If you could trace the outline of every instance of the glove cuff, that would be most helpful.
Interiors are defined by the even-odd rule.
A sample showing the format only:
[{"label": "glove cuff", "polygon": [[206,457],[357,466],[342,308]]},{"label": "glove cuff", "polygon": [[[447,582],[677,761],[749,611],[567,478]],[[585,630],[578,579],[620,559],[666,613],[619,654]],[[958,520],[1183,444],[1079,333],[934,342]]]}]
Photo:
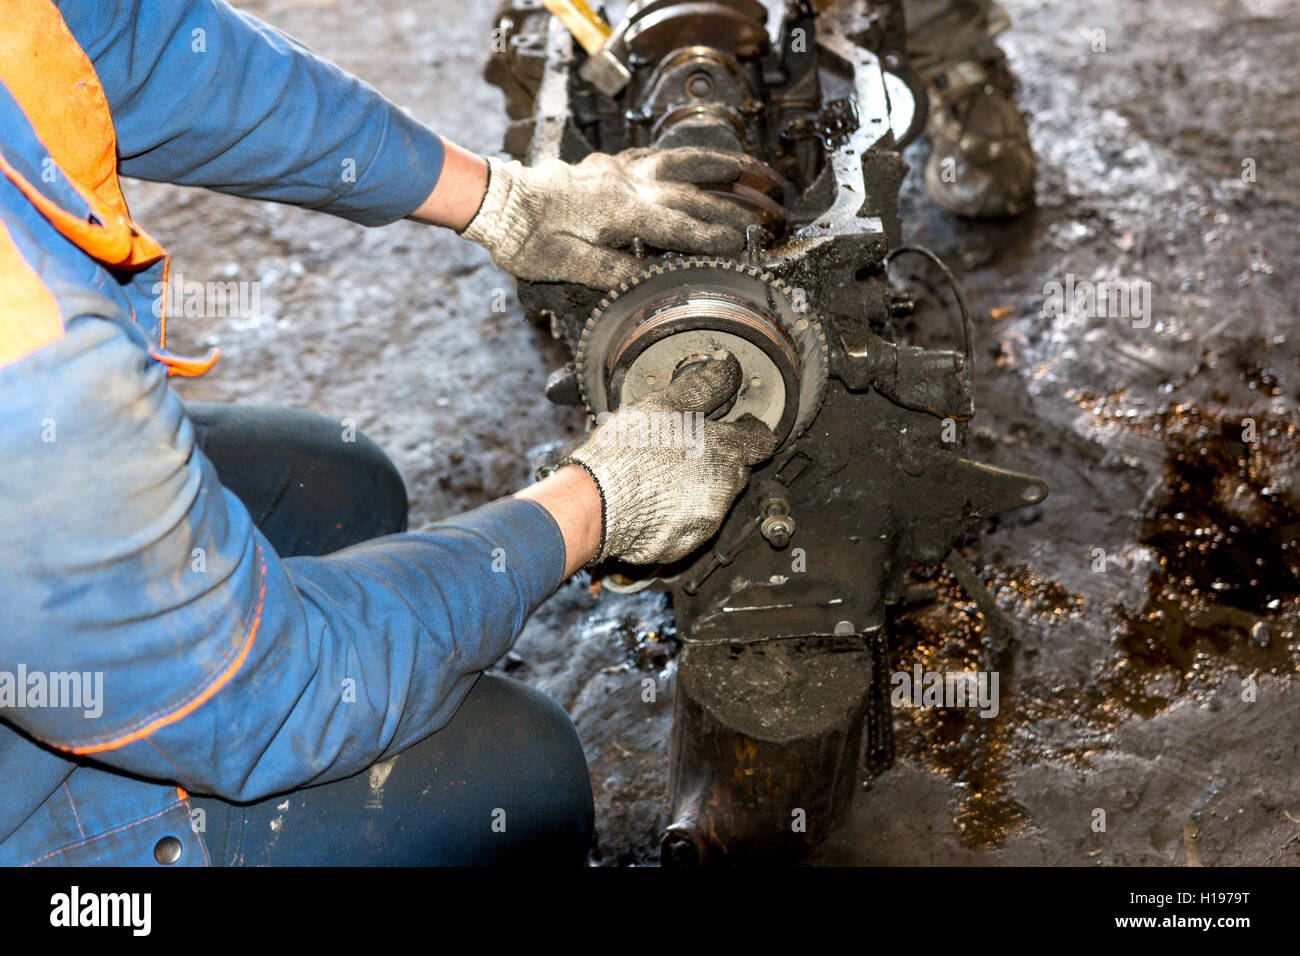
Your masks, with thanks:
[{"label": "glove cuff", "polygon": [[648,529],[658,528],[667,517],[663,510],[667,504],[656,491],[661,485],[662,464],[639,457],[607,452],[598,441],[580,448],[566,461],[582,467],[591,475],[600,493],[602,504],[601,546],[591,564],[597,564],[612,556],[626,557],[636,551]]},{"label": "glove cuff", "polygon": [[489,158],[487,187],[478,211],[459,235],[484,247],[498,265],[504,268],[515,258],[528,239],[534,226],[544,213],[546,201],[544,194],[532,188],[526,167],[517,161],[504,162],[495,158]]},{"label": "glove cuff", "polygon": [[609,511],[605,488],[601,480],[592,467],[583,461],[570,457],[562,461],[559,466],[574,465],[583,469],[591,478],[597,489],[601,504],[601,528],[599,544],[593,557],[588,563],[586,567],[592,567],[600,563],[607,556],[606,551],[608,536],[608,515]]}]

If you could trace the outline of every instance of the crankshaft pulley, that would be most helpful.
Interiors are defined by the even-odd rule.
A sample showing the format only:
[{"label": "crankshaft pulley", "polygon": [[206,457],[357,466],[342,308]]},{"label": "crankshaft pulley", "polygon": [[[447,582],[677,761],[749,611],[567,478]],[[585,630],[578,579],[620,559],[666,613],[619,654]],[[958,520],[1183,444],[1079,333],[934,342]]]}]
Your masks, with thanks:
[{"label": "crankshaft pulley", "polygon": [[579,388],[590,412],[597,416],[666,386],[682,370],[707,356],[730,353],[740,362],[743,380],[735,400],[714,415],[728,421],[750,414],[767,424],[783,443],[797,437],[812,419],[824,396],[827,378],[828,350],[823,325],[783,282],[757,268],[730,260],[690,258],[654,266],[601,302],[585,326],[575,358]]}]

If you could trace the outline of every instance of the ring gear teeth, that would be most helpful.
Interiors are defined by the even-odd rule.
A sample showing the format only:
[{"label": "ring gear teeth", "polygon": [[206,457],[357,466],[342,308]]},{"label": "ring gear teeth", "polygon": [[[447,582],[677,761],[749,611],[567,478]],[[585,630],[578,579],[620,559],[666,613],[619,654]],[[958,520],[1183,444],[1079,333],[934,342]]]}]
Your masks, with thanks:
[{"label": "ring gear teeth", "polygon": [[608,409],[595,407],[599,396],[593,395],[592,383],[603,380],[602,361],[589,369],[589,353],[593,336],[611,310],[624,305],[628,299],[644,292],[645,285],[666,274],[699,270],[716,270],[726,273],[734,272],[756,281],[751,289],[765,293],[761,298],[750,298],[766,312],[772,299],[779,299],[779,305],[772,312],[798,348],[800,392],[795,420],[789,432],[782,440],[782,447],[800,436],[816,415],[824,399],[828,382],[829,350],[824,321],[805,306],[802,312],[794,306],[795,293],[786,282],[759,268],[733,259],[701,257],[672,258],[651,266],[631,281],[622,283],[599,302],[584,326],[575,353],[578,387],[583,403],[592,417]]}]

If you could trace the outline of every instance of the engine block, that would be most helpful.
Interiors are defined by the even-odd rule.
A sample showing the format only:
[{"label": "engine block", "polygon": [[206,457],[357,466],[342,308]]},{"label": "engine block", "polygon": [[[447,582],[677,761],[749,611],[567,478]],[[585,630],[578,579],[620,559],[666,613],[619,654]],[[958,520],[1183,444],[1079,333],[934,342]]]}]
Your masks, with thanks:
[{"label": "engine block", "polygon": [[680,639],[664,863],[685,864],[796,859],[833,829],[862,780],[863,761],[878,767],[891,759],[892,739],[884,693],[889,675],[885,606],[902,598],[906,564],[944,562],[958,538],[1001,511],[1041,502],[1048,492],[1043,480],[982,465],[963,457],[973,404],[971,321],[958,289],[966,339],[964,351],[925,349],[898,341],[893,325],[908,305],[889,280],[890,251],[903,248],[897,198],[906,167],[899,150],[923,125],[924,99],[907,69],[896,2],[785,3],[769,29],[769,9],[755,0],[637,0],[612,38],[632,77],[617,97],[607,97],[581,77],[585,55],[560,23],[534,2],[505,3],[498,11],[498,50],[485,72],[507,95],[507,150],[529,162],[638,147],[713,146],[746,153],[755,164],[728,192],[758,214],[742,255],[734,260],[686,258],[673,249],[633,248],[645,261],[644,275],[609,295],[570,284],[519,282],[518,295],[527,314],[569,345],[575,358],[548,381],[547,396],[596,415],[659,386],[698,352],[725,349],[740,358],[745,382],[728,418],[749,412],[765,419],[783,441],[772,461],[758,467],[710,546],[672,567],[611,569],[607,580],[625,587],[655,586],[670,591]]}]

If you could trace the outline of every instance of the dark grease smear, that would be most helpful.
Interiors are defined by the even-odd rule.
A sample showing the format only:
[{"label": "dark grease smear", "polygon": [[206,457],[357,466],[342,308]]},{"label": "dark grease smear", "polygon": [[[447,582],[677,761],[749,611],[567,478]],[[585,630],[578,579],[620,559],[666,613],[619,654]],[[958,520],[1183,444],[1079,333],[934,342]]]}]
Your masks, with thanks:
[{"label": "dark grease smear", "polygon": [[681,649],[675,622],[665,595],[654,591],[646,591],[621,604],[621,613],[613,617],[594,617],[585,625],[589,631],[601,630],[609,634],[621,651],[622,663],[616,669],[649,672],[661,672]]}]

